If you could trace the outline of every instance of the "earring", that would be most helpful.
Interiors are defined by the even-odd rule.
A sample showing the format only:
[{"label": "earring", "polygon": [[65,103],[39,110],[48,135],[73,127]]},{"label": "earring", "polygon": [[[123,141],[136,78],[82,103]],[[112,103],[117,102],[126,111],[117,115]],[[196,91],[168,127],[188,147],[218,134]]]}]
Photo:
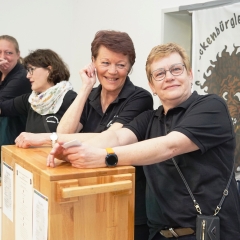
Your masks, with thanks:
[{"label": "earring", "polygon": [[158,94],[154,93],[153,92],[153,96],[156,96]]}]

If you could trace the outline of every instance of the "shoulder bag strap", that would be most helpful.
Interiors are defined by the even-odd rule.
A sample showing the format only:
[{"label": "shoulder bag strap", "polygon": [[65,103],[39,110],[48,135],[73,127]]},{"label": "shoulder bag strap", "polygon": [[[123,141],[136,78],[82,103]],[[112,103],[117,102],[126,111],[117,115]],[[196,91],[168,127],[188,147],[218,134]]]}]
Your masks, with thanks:
[{"label": "shoulder bag strap", "polygon": [[[172,160],[184,183],[193,201],[194,205],[196,209],[199,214],[202,214],[201,211],[200,207],[193,195],[187,182],[181,171],[174,158],[172,158]],[[220,201],[215,210],[214,216],[216,216],[219,212],[226,196],[228,195],[228,189],[233,175],[234,169],[234,164],[233,162],[233,166],[231,174],[226,187],[223,192],[223,195]],[[234,161],[235,163],[235,158]]]},{"label": "shoulder bag strap", "polygon": [[[185,185],[192,199],[197,212],[200,214],[202,214],[201,209],[199,205],[194,197],[192,192],[186,180],[181,171],[174,158],[172,158],[172,160]],[[235,158],[234,158],[232,171],[226,187],[223,192],[223,195],[220,201],[215,210],[214,215],[215,217],[218,214],[225,199],[225,198],[228,194],[228,189],[230,185],[231,180],[234,172],[234,168]],[[166,125],[165,123],[165,134],[167,134],[167,130]]]}]

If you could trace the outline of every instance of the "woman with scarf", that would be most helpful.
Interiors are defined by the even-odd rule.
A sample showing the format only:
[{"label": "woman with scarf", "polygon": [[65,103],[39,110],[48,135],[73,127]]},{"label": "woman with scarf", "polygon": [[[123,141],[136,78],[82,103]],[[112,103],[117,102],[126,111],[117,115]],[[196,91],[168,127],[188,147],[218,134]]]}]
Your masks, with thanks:
[{"label": "woman with scarf", "polygon": [[28,56],[24,58],[24,66],[27,70],[27,77],[31,84],[32,93],[24,94],[12,99],[0,102],[0,117],[6,117],[4,116],[12,117],[21,115],[25,115],[27,119],[26,127],[25,131],[34,133],[55,132],[61,118],[73,101],[77,94],[71,89],[73,89],[71,85],[68,81],[70,74],[66,65],[58,55],[53,51],[49,49],[38,49],[38,50],[31,52]]}]

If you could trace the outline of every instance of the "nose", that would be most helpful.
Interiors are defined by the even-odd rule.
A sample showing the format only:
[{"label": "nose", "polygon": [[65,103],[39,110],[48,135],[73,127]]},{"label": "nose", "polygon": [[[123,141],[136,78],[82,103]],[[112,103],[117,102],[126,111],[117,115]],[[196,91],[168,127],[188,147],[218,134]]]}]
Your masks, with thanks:
[{"label": "nose", "polygon": [[170,71],[171,70],[165,70],[165,79],[172,79],[173,77],[173,76]]},{"label": "nose", "polygon": [[30,79],[31,75],[27,70],[27,74],[26,76],[29,80]]},{"label": "nose", "polygon": [[117,69],[115,65],[113,64],[109,66],[108,71],[108,72],[112,74],[116,74],[117,73]]}]

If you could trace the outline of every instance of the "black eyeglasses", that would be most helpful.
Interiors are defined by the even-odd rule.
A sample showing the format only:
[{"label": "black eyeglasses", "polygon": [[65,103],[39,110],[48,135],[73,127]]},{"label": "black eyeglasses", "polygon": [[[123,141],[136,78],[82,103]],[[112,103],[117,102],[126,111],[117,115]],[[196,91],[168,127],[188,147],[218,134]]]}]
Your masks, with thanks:
[{"label": "black eyeglasses", "polygon": [[159,81],[163,80],[166,76],[166,72],[168,71],[174,76],[178,76],[182,74],[184,70],[185,65],[181,63],[176,63],[178,64],[174,64],[168,69],[170,70],[165,70],[164,68],[160,68],[155,70],[151,73],[151,76],[155,79],[153,80]]},{"label": "black eyeglasses", "polygon": [[26,69],[28,74],[29,73],[31,75],[33,75],[33,71],[38,67],[27,67]]}]

